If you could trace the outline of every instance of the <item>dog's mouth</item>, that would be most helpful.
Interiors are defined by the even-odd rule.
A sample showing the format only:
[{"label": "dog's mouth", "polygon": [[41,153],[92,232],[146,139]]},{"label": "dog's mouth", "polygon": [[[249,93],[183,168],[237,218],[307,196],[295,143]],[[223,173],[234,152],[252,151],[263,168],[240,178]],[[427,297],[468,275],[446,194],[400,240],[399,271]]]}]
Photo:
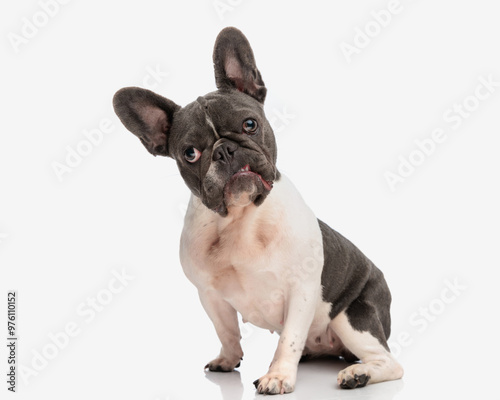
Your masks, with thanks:
[{"label": "dog's mouth", "polygon": [[228,212],[228,207],[244,207],[252,203],[256,205],[260,205],[271,191],[273,187],[273,181],[269,181],[263,178],[261,174],[251,170],[250,165],[246,164],[230,177],[223,189],[223,201],[216,207],[212,210],[222,216],[226,216]]},{"label": "dog's mouth", "polygon": [[269,192],[272,190],[273,186],[273,181],[268,181],[264,179],[261,175],[251,170],[249,164],[246,164],[246,165],[233,175],[230,180],[226,186],[239,177],[244,176],[254,176],[258,178],[262,184],[265,190]]}]

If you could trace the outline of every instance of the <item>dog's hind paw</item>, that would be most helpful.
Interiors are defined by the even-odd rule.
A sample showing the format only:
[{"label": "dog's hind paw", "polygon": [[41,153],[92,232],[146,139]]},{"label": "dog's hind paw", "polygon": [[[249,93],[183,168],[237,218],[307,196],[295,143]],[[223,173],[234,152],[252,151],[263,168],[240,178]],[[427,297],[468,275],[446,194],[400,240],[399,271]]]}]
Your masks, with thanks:
[{"label": "dog's hind paw", "polygon": [[355,364],[339,372],[337,381],[341,388],[346,389],[351,389],[358,388],[366,386],[370,379],[370,375],[364,370],[364,364]]},{"label": "dog's hind paw", "polygon": [[239,367],[241,363],[240,360],[229,360],[223,357],[219,357],[209,362],[204,368],[205,370],[208,369],[209,371],[216,372],[230,372]]}]

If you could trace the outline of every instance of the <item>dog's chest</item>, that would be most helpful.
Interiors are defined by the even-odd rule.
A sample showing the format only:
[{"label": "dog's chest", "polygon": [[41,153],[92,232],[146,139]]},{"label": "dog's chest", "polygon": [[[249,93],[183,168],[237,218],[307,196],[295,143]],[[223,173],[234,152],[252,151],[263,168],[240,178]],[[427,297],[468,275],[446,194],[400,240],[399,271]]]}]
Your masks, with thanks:
[{"label": "dog's chest", "polygon": [[[183,268],[190,279],[200,288],[207,290],[213,289],[243,315],[243,317],[260,325],[274,326],[282,321],[284,288],[283,281],[285,259],[290,251],[279,213],[272,216],[266,215],[255,217],[253,207],[246,208],[241,214],[221,226],[215,216],[204,221],[199,221],[197,233],[183,235],[182,246],[184,246]],[[266,315],[261,316],[263,309]],[[266,321],[256,321],[262,318]]]},{"label": "dog's chest", "polygon": [[323,262],[322,241],[317,220],[288,180],[282,178],[262,205],[258,207],[251,205],[237,209],[232,209],[227,217],[222,218],[202,206],[197,198],[193,197],[187,211],[183,233],[181,239],[181,261],[185,274],[205,296],[215,296],[227,302],[242,315],[244,319],[263,328],[280,331],[292,284],[301,281],[300,290],[304,292],[304,298],[308,297],[307,292],[310,288],[320,286],[320,278]]}]

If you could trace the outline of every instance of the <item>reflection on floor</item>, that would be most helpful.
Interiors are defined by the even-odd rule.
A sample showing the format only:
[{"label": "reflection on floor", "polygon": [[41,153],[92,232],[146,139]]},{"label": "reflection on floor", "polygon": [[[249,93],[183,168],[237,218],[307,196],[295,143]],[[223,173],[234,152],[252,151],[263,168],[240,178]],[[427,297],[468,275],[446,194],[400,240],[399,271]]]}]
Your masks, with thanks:
[{"label": "reflection on floor", "polygon": [[[274,396],[272,398],[283,398],[289,400],[316,400],[349,399],[392,400],[397,393],[401,391],[404,385],[403,380],[393,381],[370,385],[363,388],[351,390],[340,389],[337,384],[336,379],[338,372],[349,364],[341,360],[311,360],[299,364],[298,378],[295,391],[291,394]],[[225,400],[262,399],[263,395],[257,394],[251,382],[243,382],[239,370],[231,373],[222,373],[206,372],[206,378],[219,387],[221,392],[221,398]]]}]

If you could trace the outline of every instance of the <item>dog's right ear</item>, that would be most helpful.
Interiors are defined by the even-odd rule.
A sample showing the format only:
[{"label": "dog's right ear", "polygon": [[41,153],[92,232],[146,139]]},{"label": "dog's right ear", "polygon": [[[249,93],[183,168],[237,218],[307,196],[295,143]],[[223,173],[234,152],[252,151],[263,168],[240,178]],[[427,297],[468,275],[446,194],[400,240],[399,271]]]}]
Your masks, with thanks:
[{"label": "dog's right ear", "polygon": [[173,122],[174,114],[181,108],[177,104],[149,90],[136,87],[129,87],[121,89],[114,95],[113,102],[114,109],[119,118],[126,128],[140,139],[142,143],[152,155],[171,156],[169,152],[169,133]]},{"label": "dog's right ear", "polygon": [[257,67],[252,49],[247,39],[241,31],[233,27],[226,27],[218,35],[214,46],[213,57],[215,77],[217,87],[222,90],[235,88],[239,91],[247,94],[254,98],[261,103],[264,103],[267,90]]}]

